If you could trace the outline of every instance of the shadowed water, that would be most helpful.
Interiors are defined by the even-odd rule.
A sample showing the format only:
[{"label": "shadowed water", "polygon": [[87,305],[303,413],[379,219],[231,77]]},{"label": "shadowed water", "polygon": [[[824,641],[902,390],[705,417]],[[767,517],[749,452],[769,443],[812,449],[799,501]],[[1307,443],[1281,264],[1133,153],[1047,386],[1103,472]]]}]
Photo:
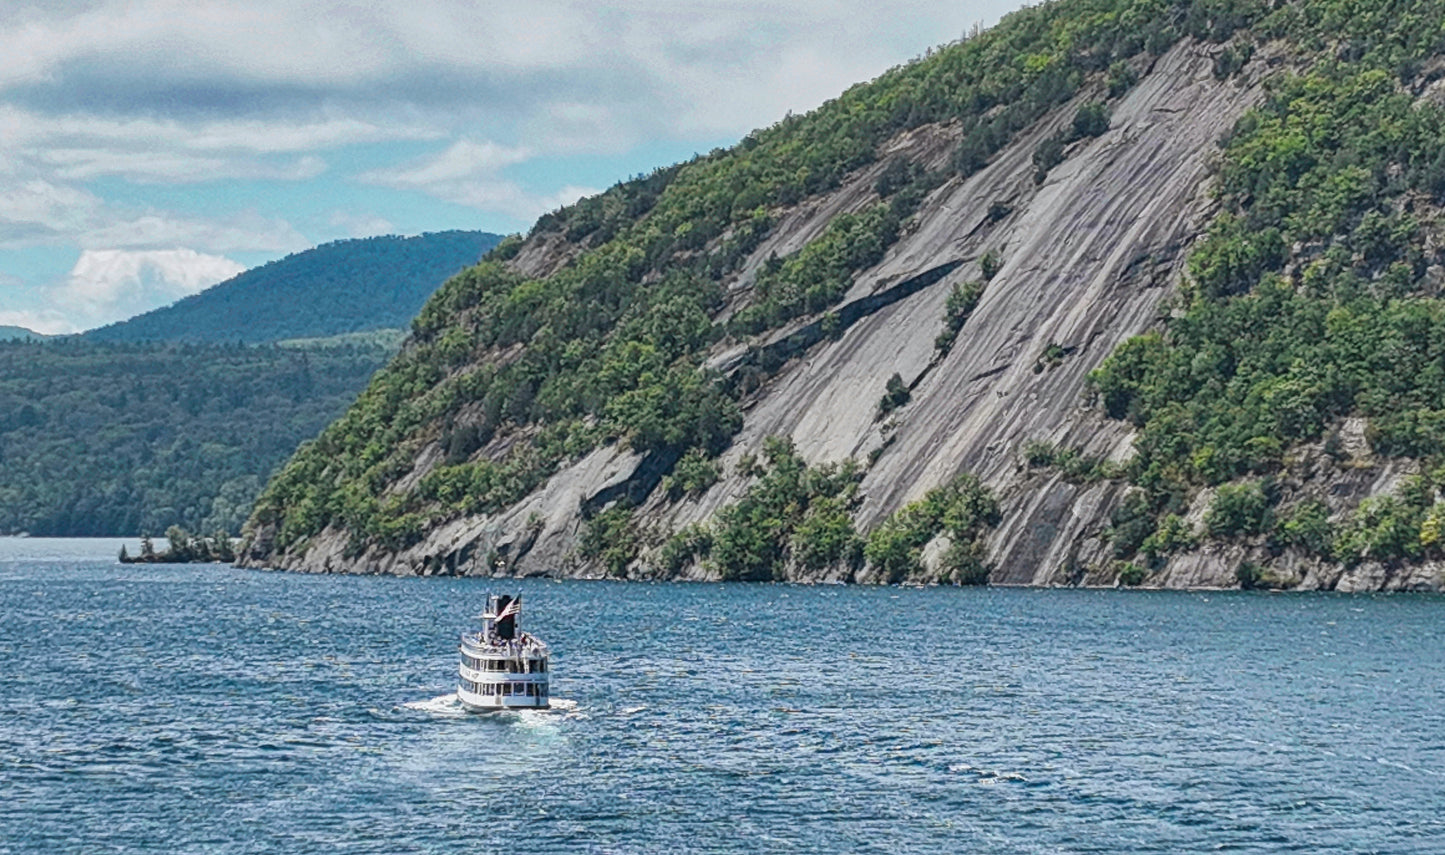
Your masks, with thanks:
[{"label": "shadowed water", "polygon": [[[297,576],[212,567],[116,566],[110,546],[0,542],[0,852],[452,852],[482,850],[580,852],[1289,852],[1437,852],[1445,835],[1445,636],[1440,597],[566,583]],[[525,626],[552,644],[555,711],[466,716],[451,701],[457,642],[493,588],[523,593]]]}]

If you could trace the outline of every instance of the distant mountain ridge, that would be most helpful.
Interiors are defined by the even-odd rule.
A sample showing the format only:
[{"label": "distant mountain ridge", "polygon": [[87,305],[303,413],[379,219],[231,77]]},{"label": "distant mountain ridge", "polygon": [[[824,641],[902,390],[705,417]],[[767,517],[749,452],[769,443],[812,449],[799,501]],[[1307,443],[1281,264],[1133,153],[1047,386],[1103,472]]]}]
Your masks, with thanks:
[{"label": "distant mountain ridge", "polygon": [[45,334],[39,333],[24,327],[0,325],[0,341],[19,340],[40,340],[53,337]]},{"label": "distant mountain ridge", "polygon": [[317,338],[370,330],[406,327],[443,280],[475,262],[500,241],[500,236],[484,232],[452,230],[411,237],[383,236],[327,243],[251,269],[213,287],[168,306],[83,334],[89,340],[112,342],[138,341],[260,343],[300,338]]},{"label": "distant mountain ridge", "polygon": [[44,337],[18,327],[0,327],[0,534],[67,536],[158,534],[174,524],[198,531],[237,531],[262,484],[281,460],[342,412],[398,347],[418,308],[446,277],[475,262],[500,239],[482,232],[450,231],[407,238],[392,236],[334,242],[258,267],[166,308],[78,336]]}]

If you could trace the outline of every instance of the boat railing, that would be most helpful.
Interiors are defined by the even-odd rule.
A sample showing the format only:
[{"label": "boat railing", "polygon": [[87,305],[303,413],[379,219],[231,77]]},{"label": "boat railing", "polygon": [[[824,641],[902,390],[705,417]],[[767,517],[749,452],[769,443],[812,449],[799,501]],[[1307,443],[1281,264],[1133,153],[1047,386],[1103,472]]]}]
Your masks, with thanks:
[{"label": "boat railing", "polygon": [[509,671],[482,671],[471,668],[465,664],[459,664],[459,671],[461,676],[474,682],[492,684],[519,683],[549,683],[548,671],[513,672]]},{"label": "boat railing", "polygon": [[503,653],[509,655],[548,655],[549,649],[546,644],[532,638],[528,638],[524,640],[505,640],[493,637],[489,638],[477,633],[469,634],[464,634],[460,637],[463,644],[488,653]]},{"label": "boat railing", "polygon": [[504,658],[471,656],[465,650],[460,664],[476,671],[490,673],[510,673],[514,674],[545,673],[549,671],[547,657],[510,657]]}]

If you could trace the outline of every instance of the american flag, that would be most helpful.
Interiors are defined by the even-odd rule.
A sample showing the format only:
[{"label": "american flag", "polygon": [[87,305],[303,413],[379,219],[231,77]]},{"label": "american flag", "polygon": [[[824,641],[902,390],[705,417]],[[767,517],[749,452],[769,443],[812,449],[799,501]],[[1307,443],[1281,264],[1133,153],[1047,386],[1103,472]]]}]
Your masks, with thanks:
[{"label": "american flag", "polygon": [[512,600],[507,606],[505,606],[497,616],[497,620],[500,620],[517,615],[520,611],[520,598]]}]

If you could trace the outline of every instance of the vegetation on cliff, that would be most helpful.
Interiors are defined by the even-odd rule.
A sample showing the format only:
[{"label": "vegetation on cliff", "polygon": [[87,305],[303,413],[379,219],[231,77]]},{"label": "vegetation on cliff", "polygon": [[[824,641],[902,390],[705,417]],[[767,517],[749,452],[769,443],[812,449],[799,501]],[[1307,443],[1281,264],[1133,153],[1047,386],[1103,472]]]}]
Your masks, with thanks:
[{"label": "vegetation on cliff", "polygon": [[938,581],[957,584],[984,584],[989,572],[983,541],[987,531],[1000,522],[999,505],[992,493],[971,475],[965,474],[931,491],[921,500],[908,504],[887,519],[869,535],[864,553],[868,561],[881,572],[883,581],[894,583],[923,575],[922,550],[941,534],[946,535],[948,546],[938,561],[932,577]]},{"label": "vegetation on cliff", "polygon": [[722,580],[770,581],[788,578],[790,571],[800,568],[812,571],[857,565],[863,546],[849,514],[856,501],[857,483],[861,474],[855,462],[809,466],[787,439],[770,436],[764,443],[763,461],[745,459],[741,465],[754,480],[741,500],[723,509],[711,523],[690,527],[672,536],[658,553],[664,570],[673,574],[697,559]]},{"label": "vegetation on cliff", "polygon": [[[1144,528],[1183,510],[1196,488],[1219,484],[1203,532],[1216,539],[1268,534],[1276,547],[1295,546],[1336,561],[1415,559],[1438,548],[1432,515],[1442,479],[1425,473],[1395,496],[1368,501],[1351,515],[1327,522],[1317,504],[1277,507],[1286,494],[1266,487],[1299,444],[1321,439],[1349,414],[1369,417],[1369,444],[1381,455],[1439,461],[1445,453],[1445,301],[1440,300],[1444,258],[1437,244],[1445,201],[1445,109],[1437,96],[1419,98],[1440,79],[1439,54],[1445,47],[1445,7],[1433,3],[1307,2],[1283,5],[1258,23],[1243,45],[1284,37],[1310,62],[1272,78],[1267,103],[1246,115],[1223,145],[1216,191],[1222,210],[1192,254],[1179,309],[1161,330],[1127,342],[1093,374],[1093,383],[1109,416],[1131,421],[1140,431],[1128,474],[1147,500]],[[1115,527],[1116,552],[1125,558],[1145,543],[1135,527]]]},{"label": "vegetation on cliff", "polygon": [[[581,250],[572,263],[543,278],[528,278],[505,264],[522,247],[510,241],[480,265],[450,280],[418,315],[411,345],[381,374],[348,414],[295,456],[259,501],[253,523],[276,532],[276,547],[291,550],[330,525],[347,530],[357,550],[373,543],[400,549],[442,519],[501,508],[536,487],[562,464],[603,443],[621,442],[670,464],[690,453],[716,454],[741,424],[737,402],[750,386],[703,369],[704,356],[721,340],[763,334],[799,316],[823,313],[842,297],[857,270],[877,263],[927,193],[951,174],[973,173],[1020,132],[1096,78],[1108,78],[1122,95],[1132,77],[1120,64],[1145,51],[1162,51],[1186,34],[1224,40],[1262,8],[1232,1],[1076,0],[1017,12],[993,29],[888,72],[812,112],[749,135],[739,145],[623,184],[538,220],[530,240],[566,240]],[[881,144],[905,131],[934,123],[959,123],[960,144],[942,173],[912,163],[887,164],[875,186],[878,202],[834,219],[823,234],[791,256],[768,260],[754,278],[747,300],[729,301],[723,287],[790,207],[837,187],[845,176],[877,160]],[[431,441],[447,447],[448,463],[406,490],[393,489]],[[1081,112],[1077,123],[1086,135],[1107,124],[1107,107],[1098,103]],[[963,296],[955,309],[961,318],[971,297]]]},{"label": "vegetation on cliff", "polygon": [[[1110,514],[1113,554],[1141,582],[1151,562],[1209,539],[1265,538],[1343,562],[1379,555],[1408,560],[1440,550],[1439,459],[1445,455],[1445,323],[1435,238],[1445,197],[1445,109],[1439,105],[1445,10],[1422,0],[1069,0],[1016,12],[996,27],[856,86],[818,110],[751,134],[735,147],[639,178],[539,219],[526,245],[547,244],[572,260],[544,277],[530,277],[508,263],[524,246],[512,241],[445,285],[416,318],[411,342],[341,420],[300,451],[267,488],[251,521],[278,551],[299,550],[328,526],[349,532],[353,550],[404,548],[443,520],[504,509],[529,493],[564,464],[610,442],[644,453],[673,501],[707,487],[718,474],[712,459],[740,429],[742,407],[778,361],[762,344],[804,318],[826,320],[861,271],[879,263],[934,187],[981,169],[1022,131],[1077,96],[1071,122],[1032,152],[1036,181],[1045,181],[1076,141],[1108,131],[1113,103],[1137,82],[1144,55],[1161,53],[1185,37],[1211,43],[1221,86],[1263,52],[1275,58],[1267,99],[1221,141],[1216,188],[1221,211],[1193,249],[1176,309],[1160,329],[1126,343],[1092,375],[1101,409],[1138,428],[1137,454],[1125,465],[1039,444],[1025,450],[1031,465],[1058,466],[1077,483],[1124,477],[1136,485]],[[655,557],[669,573],[698,560],[724,578],[773,579],[802,567],[863,559],[891,580],[918,574],[925,546],[944,533],[952,545],[939,578],[968,583],[987,575],[980,538],[999,520],[993,496],[965,476],[864,534],[855,530],[850,512],[857,469],[814,471],[777,444],[739,501],[665,541]],[[1301,444],[1319,440],[1346,415],[1368,416],[1376,452],[1426,461],[1400,496],[1370,501],[1345,518],[1288,495],[1269,480]],[[751,258],[792,210],[870,166],[873,195],[836,216],[813,240],[785,257]],[[624,504],[592,516],[582,556],[619,572],[651,557]],[[885,144],[924,126],[946,127],[959,141],[942,168],[884,154]],[[945,355],[962,338],[985,284],[959,285],[949,300],[936,351]],[[729,374],[707,368],[708,358],[737,343],[754,348]],[[1199,528],[1185,518],[1200,490],[1218,488]],[[885,413],[907,404],[908,388],[899,375],[878,407]],[[1036,373],[1054,369],[1070,352],[1054,343],[1037,359]],[[1011,214],[996,202],[990,222]]]}]

